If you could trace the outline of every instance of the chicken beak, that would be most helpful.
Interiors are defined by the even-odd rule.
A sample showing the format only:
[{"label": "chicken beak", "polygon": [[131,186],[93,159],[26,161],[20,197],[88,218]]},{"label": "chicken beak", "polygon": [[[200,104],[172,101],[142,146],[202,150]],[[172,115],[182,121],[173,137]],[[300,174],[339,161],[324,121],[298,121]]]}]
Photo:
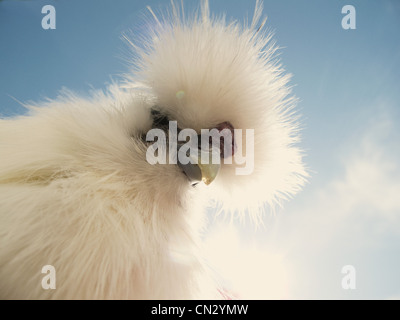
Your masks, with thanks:
[{"label": "chicken beak", "polygon": [[207,185],[214,181],[219,171],[220,167],[220,163],[212,163],[212,153],[208,151],[208,155],[207,155],[209,159],[208,163],[202,163],[200,158],[199,160],[198,167],[200,168],[202,176],[202,181]]},{"label": "chicken beak", "polygon": [[[213,153],[214,155],[214,159],[219,158],[219,154],[212,151],[199,151],[197,156],[188,156],[190,162],[186,164],[182,164],[182,163],[178,161],[179,166],[193,184],[202,181],[207,185],[214,181],[219,171],[220,167],[220,161],[217,163],[213,163]],[[206,161],[202,161],[203,158]]]}]

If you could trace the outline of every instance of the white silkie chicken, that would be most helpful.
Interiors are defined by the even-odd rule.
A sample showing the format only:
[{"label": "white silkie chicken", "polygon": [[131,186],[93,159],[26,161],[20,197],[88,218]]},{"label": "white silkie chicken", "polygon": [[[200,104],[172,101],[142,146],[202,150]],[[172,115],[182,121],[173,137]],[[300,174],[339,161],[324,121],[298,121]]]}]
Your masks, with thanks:
[{"label": "white silkie chicken", "polygon": [[[0,120],[0,297],[8,299],[172,299],[221,298],[221,291],[203,261],[199,234],[204,224],[206,205],[214,205],[224,212],[239,215],[248,215],[257,220],[267,204],[272,205],[301,189],[306,174],[302,162],[302,153],[295,144],[299,142],[297,120],[292,116],[295,102],[287,85],[289,78],[274,58],[275,48],[270,42],[270,36],[262,29],[261,4],[257,3],[252,24],[243,26],[210,16],[207,1],[203,1],[200,13],[185,18],[180,6],[173,4],[170,13],[161,19],[152,13],[154,21],[147,35],[142,35],[141,43],[129,38],[133,52],[132,67],[121,83],[110,86],[107,93],[96,92],[88,100],[66,91],[57,99],[30,106],[28,115]],[[200,137],[201,129],[216,129],[218,133],[234,133],[233,137],[219,140],[221,165],[200,160],[196,163],[154,163],[155,159],[167,158],[172,146],[182,147],[186,140],[172,141],[171,125],[176,124],[178,134],[188,127]],[[56,289],[44,289],[42,268],[47,265],[54,266]],[[165,133],[166,146],[153,152],[155,142],[162,142],[163,138],[149,139],[150,129]],[[199,154],[211,155],[215,150],[199,146]]]}]

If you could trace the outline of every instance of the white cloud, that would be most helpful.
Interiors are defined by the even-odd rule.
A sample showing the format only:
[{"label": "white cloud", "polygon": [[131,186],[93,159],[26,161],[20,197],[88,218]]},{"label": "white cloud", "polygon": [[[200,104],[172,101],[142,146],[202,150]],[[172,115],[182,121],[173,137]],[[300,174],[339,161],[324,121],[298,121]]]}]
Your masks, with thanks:
[{"label": "white cloud", "polygon": [[[349,138],[344,142],[339,164],[343,173],[320,185],[313,185],[312,181],[307,191],[302,194],[297,206],[291,206],[291,210],[280,213],[266,236],[259,239],[259,245],[245,245],[240,235],[235,230],[224,231],[224,227],[217,229],[209,239],[209,247],[222,274],[229,279],[235,279],[232,283],[245,298],[348,298],[350,293],[345,293],[340,286],[341,275],[340,269],[343,265],[358,262],[357,268],[364,277],[357,289],[356,297],[360,298],[379,297],[383,298],[394,294],[389,289],[385,292],[385,286],[396,285],[392,280],[398,278],[397,270],[400,265],[400,257],[394,261],[396,266],[382,265],[379,273],[375,272],[380,263],[385,263],[379,254],[381,250],[388,248],[395,252],[400,249],[400,164],[399,134],[390,117],[382,113],[371,120],[363,134]],[[381,277],[384,284],[377,288],[375,277]]]}]

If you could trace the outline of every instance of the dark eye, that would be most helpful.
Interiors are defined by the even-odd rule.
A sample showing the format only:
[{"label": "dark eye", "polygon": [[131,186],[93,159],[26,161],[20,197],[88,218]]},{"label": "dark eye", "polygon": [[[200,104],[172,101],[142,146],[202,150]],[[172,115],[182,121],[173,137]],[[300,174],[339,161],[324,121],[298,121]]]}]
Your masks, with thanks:
[{"label": "dark eye", "polygon": [[153,120],[153,128],[168,128],[169,124],[169,119],[166,115],[161,113],[160,110],[158,110],[157,106],[156,106],[151,109],[151,113]]}]

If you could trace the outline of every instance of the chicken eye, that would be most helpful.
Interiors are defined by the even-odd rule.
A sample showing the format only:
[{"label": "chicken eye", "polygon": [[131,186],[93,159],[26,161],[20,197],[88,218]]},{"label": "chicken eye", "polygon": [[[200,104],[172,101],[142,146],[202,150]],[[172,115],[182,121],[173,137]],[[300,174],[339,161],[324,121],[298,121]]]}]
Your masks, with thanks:
[{"label": "chicken eye", "polygon": [[156,128],[168,128],[169,124],[169,119],[166,115],[161,113],[158,109],[157,106],[156,106],[151,109],[151,113],[153,120],[153,127]]}]

